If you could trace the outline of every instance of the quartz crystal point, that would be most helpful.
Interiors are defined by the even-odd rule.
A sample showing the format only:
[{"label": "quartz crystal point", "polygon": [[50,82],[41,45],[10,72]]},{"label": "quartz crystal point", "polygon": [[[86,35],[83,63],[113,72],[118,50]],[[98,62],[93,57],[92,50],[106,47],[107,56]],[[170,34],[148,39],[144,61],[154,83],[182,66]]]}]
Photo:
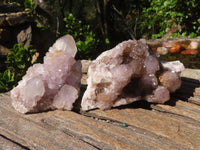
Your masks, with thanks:
[{"label": "quartz crystal point", "polygon": [[36,64],[29,68],[26,74],[18,84],[18,86],[11,90],[12,106],[18,111],[22,113],[35,112],[43,111],[49,109],[56,109],[71,110],[75,101],[79,96],[81,73],[81,65],[80,61],[75,61],[74,57],[77,51],[77,49],[73,37],[69,35],[65,35],[57,40],[53,46],[49,48],[49,52],[47,52],[44,58],[44,64]]},{"label": "quartz crystal point", "polygon": [[88,86],[83,96],[81,105],[83,110],[88,110],[96,108],[99,108],[103,110],[118,106],[128,104],[140,100],[146,100],[149,102],[164,103],[170,99],[170,92],[173,92],[181,86],[181,81],[178,73],[182,71],[185,67],[181,63],[177,62],[177,67],[171,67],[173,63],[162,63],[166,65],[164,66],[160,63],[154,54],[150,53],[147,45],[145,40],[129,40],[121,43],[112,49],[104,52],[93,61],[91,63],[88,70],[88,81],[87,79]]}]

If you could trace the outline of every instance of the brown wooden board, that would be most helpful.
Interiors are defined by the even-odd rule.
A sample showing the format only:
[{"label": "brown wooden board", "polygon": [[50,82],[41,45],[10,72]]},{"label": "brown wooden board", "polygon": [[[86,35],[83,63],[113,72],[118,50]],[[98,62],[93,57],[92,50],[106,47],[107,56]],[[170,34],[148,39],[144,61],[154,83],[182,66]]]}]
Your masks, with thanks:
[{"label": "brown wooden board", "polygon": [[52,126],[47,124],[43,121],[44,119],[54,115],[54,112],[41,113],[35,114],[24,115],[17,112],[12,108],[10,102],[10,98],[8,94],[3,94],[0,98],[0,117],[1,115],[0,123],[0,134],[7,138],[21,146],[25,147],[29,149],[36,149],[41,150],[52,149],[97,149],[89,144],[87,144],[87,143],[75,138],[71,135],[67,134],[60,130],[58,130],[56,126]]},{"label": "brown wooden board", "polygon": [[[58,110],[32,114],[21,114],[14,110],[11,104],[11,100],[9,93],[1,94],[0,97],[0,149],[6,150],[13,149],[22,150],[26,149],[41,150],[58,150],[79,149],[83,150],[98,149],[103,149],[107,150],[111,149],[116,150],[116,149],[123,150],[127,149],[146,150],[162,149],[169,150],[196,150],[200,149],[200,106],[193,102],[181,99],[180,96],[190,97],[195,90],[195,88],[199,85],[198,81],[184,77],[183,80],[183,84],[180,90],[173,94],[171,100],[164,105],[158,104],[151,104],[144,101],[135,102],[129,105],[111,109],[112,110],[102,111],[97,109],[87,112],[83,112],[76,108],[75,111],[64,111]],[[82,86],[83,91],[86,86]]]}]

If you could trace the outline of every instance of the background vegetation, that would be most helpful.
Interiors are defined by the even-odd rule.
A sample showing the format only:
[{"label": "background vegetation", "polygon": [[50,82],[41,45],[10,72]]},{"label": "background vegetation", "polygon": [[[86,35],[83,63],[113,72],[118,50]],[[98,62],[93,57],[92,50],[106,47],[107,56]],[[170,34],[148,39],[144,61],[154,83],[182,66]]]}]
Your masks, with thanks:
[{"label": "background vegetation", "polygon": [[[111,48],[123,40],[144,38],[148,39],[180,37],[200,37],[200,0],[122,0],[46,0],[0,0],[0,4],[5,3],[14,4],[21,7],[21,11],[25,11],[31,15],[38,28],[42,30],[47,30],[53,32],[58,37],[59,37],[65,34],[72,34],[75,40],[78,48],[77,59],[94,59],[103,51]],[[30,62],[28,57],[32,57],[35,52],[31,47],[24,49],[22,45],[15,45],[11,51],[11,53],[7,58],[6,64],[7,68],[2,72],[0,74],[0,92],[9,90],[21,78],[28,66],[32,65]],[[20,54],[16,51],[17,49]]]},{"label": "background vegetation", "polygon": [[7,56],[6,62],[5,60],[6,68],[5,67],[4,71],[0,72],[0,93],[8,91],[13,88],[22,77],[23,76],[25,75],[27,69],[34,63],[33,61],[33,57],[36,52],[36,50],[31,47],[33,46],[29,46],[26,48],[25,49],[23,44],[15,44],[11,50],[9,51],[11,51]]},{"label": "background vegetation", "polygon": [[[117,43],[127,39],[151,38],[174,37],[200,37],[200,0],[122,0],[124,1],[118,0],[55,0],[8,0],[8,3],[14,3],[21,6],[21,8],[25,10],[32,15],[34,20],[38,26],[44,29],[49,28],[59,36],[63,35],[65,33],[72,33],[77,41],[84,41],[90,38],[96,45],[104,48],[111,47]],[[105,46],[104,47],[105,43],[110,44]],[[92,42],[88,42],[90,46]],[[81,44],[85,48],[85,44]],[[91,54],[87,51],[86,53]],[[82,34],[87,34],[86,36]]]}]

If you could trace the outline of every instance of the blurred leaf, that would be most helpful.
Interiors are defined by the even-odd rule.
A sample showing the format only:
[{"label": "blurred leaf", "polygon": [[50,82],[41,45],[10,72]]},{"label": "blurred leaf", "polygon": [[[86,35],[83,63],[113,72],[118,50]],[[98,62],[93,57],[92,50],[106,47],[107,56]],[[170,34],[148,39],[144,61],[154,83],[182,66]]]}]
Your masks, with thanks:
[{"label": "blurred leaf", "polygon": [[0,92],[5,92],[11,89],[15,85],[16,85],[19,80],[21,80],[22,76],[26,73],[26,71],[31,64],[32,66],[32,58],[36,51],[35,49],[32,49],[32,46],[28,46],[27,48],[24,48],[24,44],[15,44],[11,50],[10,51],[12,52],[7,55],[7,59],[5,62],[7,69],[2,73],[0,73]]}]

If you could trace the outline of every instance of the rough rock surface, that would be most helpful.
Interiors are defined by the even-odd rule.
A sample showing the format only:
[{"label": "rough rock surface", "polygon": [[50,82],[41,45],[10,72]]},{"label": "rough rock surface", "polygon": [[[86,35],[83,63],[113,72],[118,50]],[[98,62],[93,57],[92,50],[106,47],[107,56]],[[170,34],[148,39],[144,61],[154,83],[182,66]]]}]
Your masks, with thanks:
[{"label": "rough rock surface", "polygon": [[81,73],[81,62],[74,59],[75,53],[76,55],[77,50],[74,39],[70,35],[66,35],[57,40],[53,46],[49,48],[49,52],[47,52],[44,58],[44,64],[36,64],[29,68],[26,74],[23,78],[18,84],[18,86],[14,88],[11,92],[12,104],[14,108],[18,111],[22,113],[43,111],[49,109],[58,109],[71,110],[75,101],[79,96]]},{"label": "rough rock surface", "polygon": [[31,17],[25,12],[19,12],[15,13],[6,13],[0,14],[0,27],[15,26],[20,25],[25,23],[30,22]]},{"label": "rough rock surface", "polygon": [[24,43],[24,47],[26,47],[31,44],[32,38],[32,30],[31,26],[28,26],[28,27],[20,31],[17,36],[17,43],[21,44]]},{"label": "rough rock surface", "polygon": [[166,64],[166,62],[164,67],[158,60],[154,54],[150,54],[149,49],[147,45],[145,40],[129,40],[121,43],[112,49],[104,52],[95,60],[91,62],[88,71],[88,77],[87,81],[88,85],[87,89],[83,96],[82,103],[81,105],[83,110],[88,110],[96,108],[99,108],[103,110],[118,106],[127,104],[131,103],[135,101],[144,99],[150,102],[163,103],[170,99],[170,92],[173,92],[181,86],[181,81],[177,72],[181,72],[184,68],[182,64],[177,62],[178,66],[174,68],[170,68],[171,64]]}]

